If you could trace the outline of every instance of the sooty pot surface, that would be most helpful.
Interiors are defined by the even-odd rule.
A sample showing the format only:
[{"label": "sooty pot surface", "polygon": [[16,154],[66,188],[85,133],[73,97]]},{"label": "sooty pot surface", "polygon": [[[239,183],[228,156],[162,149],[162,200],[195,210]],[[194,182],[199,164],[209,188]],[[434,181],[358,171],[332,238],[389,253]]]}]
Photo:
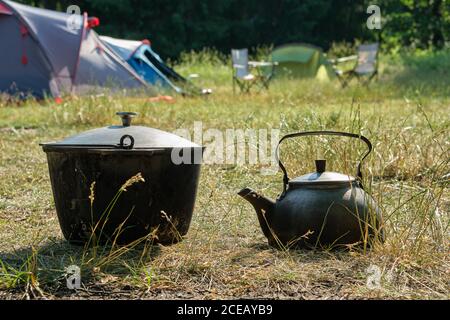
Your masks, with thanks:
[{"label": "sooty pot surface", "polygon": [[[56,143],[43,144],[43,148],[47,155],[50,176],[56,208],[61,228],[65,238],[74,243],[84,243],[94,238],[101,243],[109,241],[124,244],[147,237],[156,242],[167,244],[178,242],[188,231],[193,212],[200,172],[200,165],[203,148],[172,134],[155,129],[130,125],[133,113],[120,113],[124,125],[92,130]],[[174,161],[174,155],[189,155],[191,162]]]}]

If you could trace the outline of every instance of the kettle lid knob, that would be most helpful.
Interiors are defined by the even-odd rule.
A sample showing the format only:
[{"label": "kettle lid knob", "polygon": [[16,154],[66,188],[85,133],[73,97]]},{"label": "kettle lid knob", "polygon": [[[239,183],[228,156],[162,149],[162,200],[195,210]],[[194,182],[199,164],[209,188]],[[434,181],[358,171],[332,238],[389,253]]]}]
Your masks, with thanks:
[{"label": "kettle lid knob", "polygon": [[325,172],[326,170],[326,160],[315,160],[316,168],[316,172],[321,173]]}]

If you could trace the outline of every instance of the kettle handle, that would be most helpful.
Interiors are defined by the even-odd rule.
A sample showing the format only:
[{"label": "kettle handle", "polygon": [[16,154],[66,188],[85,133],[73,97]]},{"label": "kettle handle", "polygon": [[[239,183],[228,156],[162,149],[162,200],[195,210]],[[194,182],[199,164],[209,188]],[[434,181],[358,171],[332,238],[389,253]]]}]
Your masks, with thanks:
[{"label": "kettle handle", "polygon": [[372,152],[373,148],[371,142],[364,136],[352,133],[331,131],[311,131],[307,132],[300,132],[288,134],[281,138],[276,148],[275,156],[280,168],[283,172],[284,176],[283,178],[284,186],[284,192],[286,190],[289,180],[286,168],[281,161],[279,157],[279,148],[281,144],[284,140],[296,137],[304,136],[325,135],[344,136],[353,138],[357,138],[361,140],[367,144],[368,150],[366,154],[362,158],[359,162],[357,169],[357,176],[361,181],[362,179],[361,164],[364,159]]}]

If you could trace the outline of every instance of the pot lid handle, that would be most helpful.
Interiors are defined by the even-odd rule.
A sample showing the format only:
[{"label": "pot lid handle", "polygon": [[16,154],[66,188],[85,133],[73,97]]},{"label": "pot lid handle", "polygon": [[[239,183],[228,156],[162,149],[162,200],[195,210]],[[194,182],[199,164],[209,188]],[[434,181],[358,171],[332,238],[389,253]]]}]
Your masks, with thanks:
[{"label": "pot lid handle", "polygon": [[133,118],[138,115],[138,113],[132,112],[118,112],[115,114],[121,117],[123,126],[126,127],[131,126],[131,124],[132,118]]},{"label": "pot lid handle", "polygon": [[364,136],[352,133],[331,131],[311,131],[307,132],[299,132],[288,134],[281,138],[276,148],[275,155],[276,159],[278,162],[279,166],[283,172],[284,177],[283,178],[283,193],[286,192],[289,180],[286,168],[281,161],[279,155],[279,149],[280,145],[284,140],[296,137],[305,136],[325,135],[344,136],[353,138],[357,138],[361,140],[367,144],[368,150],[359,162],[357,168],[357,173],[356,175],[358,179],[362,180],[361,164],[364,159],[370,154],[373,148],[371,142]]}]

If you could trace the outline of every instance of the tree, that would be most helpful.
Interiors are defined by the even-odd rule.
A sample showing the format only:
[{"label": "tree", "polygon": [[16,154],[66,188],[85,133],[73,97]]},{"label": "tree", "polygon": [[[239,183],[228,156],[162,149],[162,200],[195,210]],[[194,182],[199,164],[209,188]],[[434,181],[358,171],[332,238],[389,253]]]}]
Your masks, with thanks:
[{"label": "tree", "polygon": [[380,5],[383,22],[381,33],[383,37],[383,45],[388,48],[409,46],[423,48],[443,48],[449,35],[450,25],[450,11],[448,0],[251,0],[148,0],[144,1],[136,0],[22,0],[21,2],[64,11],[71,4],[79,5],[83,11],[100,18],[101,24],[98,29],[99,33],[118,37],[136,39],[150,39],[157,50],[165,57],[176,58],[181,51],[199,50],[205,47],[213,47],[227,54],[232,47],[254,47],[264,45],[279,45],[291,42],[305,42],[328,49],[332,42],[361,40],[370,41],[378,40],[379,33],[366,28],[367,15],[366,10],[371,3]]}]

